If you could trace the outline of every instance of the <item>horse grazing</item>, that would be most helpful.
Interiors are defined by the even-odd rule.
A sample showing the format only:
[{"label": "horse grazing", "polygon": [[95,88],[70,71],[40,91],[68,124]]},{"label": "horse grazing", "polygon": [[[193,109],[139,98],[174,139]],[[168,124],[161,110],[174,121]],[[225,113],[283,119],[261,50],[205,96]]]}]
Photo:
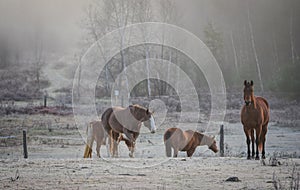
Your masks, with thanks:
[{"label": "horse grazing", "polygon": [[[259,160],[259,151],[262,151],[262,159],[265,159],[265,144],[267,129],[267,127],[269,120],[270,111],[268,102],[264,98],[260,97],[255,97],[254,92],[253,81],[249,82],[248,83],[246,79],[244,82],[244,98],[245,104],[242,108],[241,113],[241,121],[244,127],[244,131],[246,136],[246,140],[248,153],[247,159],[250,159],[250,141],[252,141],[252,157],[254,157],[254,140],[256,144],[256,155],[255,159]],[[254,135],[254,129],[256,134],[256,141]]]},{"label": "horse grazing", "polygon": [[154,119],[151,112],[147,109],[141,106],[137,105],[131,105],[126,108],[118,107],[114,107],[106,109],[102,115],[101,119],[105,130],[110,136],[110,141],[111,145],[110,150],[112,156],[117,158],[118,154],[118,143],[123,139],[128,139],[125,142],[128,147],[130,152],[128,156],[132,157],[134,156],[134,152],[136,140],[138,138],[143,121],[145,125],[152,132],[150,133],[155,133],[156,129]]},{"label": "horse grazing", "polygon": [[174,152],[174,153],[173,157],[177,157],[178,153],[178,151],[186,151],[188,157],[191,157],[195,151],[197,147],[198,146],[207,145],[214,153],[218,152],[218,149],[214,137],[210,137],[208,136],[195,131],[191,130],[182,131],[181,129],[177,128],[168,128],[164,134],[164,140],[166,151],[166,153],[167,157],[171,157],[172,152],[171,148],[173,148]]}]

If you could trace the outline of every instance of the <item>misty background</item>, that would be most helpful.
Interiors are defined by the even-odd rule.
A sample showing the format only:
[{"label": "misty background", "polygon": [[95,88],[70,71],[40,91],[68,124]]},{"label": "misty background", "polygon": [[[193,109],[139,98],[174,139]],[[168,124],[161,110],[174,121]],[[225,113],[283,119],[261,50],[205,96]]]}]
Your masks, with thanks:
[{"label": "misty background", "polygon": [[[70,97],[74,73],[79,63],[82,55],[92,43],[108,32],[124,25],[118,21],[114,15],[118,15],[122,18],[128,14],[131,19],[126,25],[134,23],[149,21],[165,22],[177,25],[193,33],[206,43],[216,58],[223,72],[226,85],[228,91],[242,91],[243,80],[253,80],[259,93],[270,92],[280,96],[286,96],[295,100],[300,91],[300,78],[298,73],[300,69],[300,2],[296,0],[249,0],[245,1],[235,0],[220,1],[216,0],[156,0],[152,1],[138,0],[129,1],[105,0],[100,1],[88,0],[0,0],[0,100],[25,100],[39,98],[46,92],[50,94],[63,93],[68,97]],[[208,86],[200,71],[195,70],[189,58],[179,52],[163,46],[152,46],[135,47],[122,51],[111,60],[108,60],[107,71],[101,74],[97,96],[102,97],[110,95],[111,85],[114,81],[115,76],[130,63],[142,58],[160,57],[167,60],[171,60],[190,75],[196,87]],[[154,80],[142,81],[134,90],[131,95],[136,96],[146,95],[151,96],[172,94],[173,88],[168,88],[166,83]]]}]

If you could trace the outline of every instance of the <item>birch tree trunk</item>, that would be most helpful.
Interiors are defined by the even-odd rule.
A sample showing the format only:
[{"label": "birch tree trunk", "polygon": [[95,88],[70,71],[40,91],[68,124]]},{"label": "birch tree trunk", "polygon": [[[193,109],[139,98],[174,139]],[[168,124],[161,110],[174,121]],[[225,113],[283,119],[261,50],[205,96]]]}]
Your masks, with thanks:
[{"label": "birch tree trunk", "polygon": [[291,52],[292,64],[295,64],[295,56],[294,52],[295,54],[294,48],[294,44],[293,39],[294,41],[293,32],[293,9],[291,9],[290,24],[290,38]]},{"label": "birch tree trunk", "polygon": [[238,77],[240,78],[240,75],[237,61],[237,57],[236,50],[233,39],[233,34],[231,31],[231,42],[233,50],[234,56],[234,62]]},{"label": "birch tree trunk", "polygon": [[247,14],[248,18],[248,21],[249,27],[251,38],[251,42],[254,55],[257,69],[259,79],[260,83],[261,91],[264,92],[263,82],[262,79],[261,75],[261,71],[259,63],[257,54],[255,46],[254,36],[253,33],[252,24],[250,18],[250,11],[248,7],[248,13],[247,11],[248,15]]},{"label": "birch tree trunk", "polygon": [[145,47],[145,51],[146,61],[147,77],[147,83],[148,97],[151,97],[151,89],[150,76],[150,72],[149,57],[149,48],[146,44]]}]

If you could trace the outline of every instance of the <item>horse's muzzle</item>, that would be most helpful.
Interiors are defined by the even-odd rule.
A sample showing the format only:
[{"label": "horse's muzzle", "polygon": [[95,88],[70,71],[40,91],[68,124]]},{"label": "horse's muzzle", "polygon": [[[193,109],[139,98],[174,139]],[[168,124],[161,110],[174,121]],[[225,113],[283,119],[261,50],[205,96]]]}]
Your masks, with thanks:
[{"label": "horse's muzzle", "polygon": [[251,101],[245,101],[246,106],[247,106],[251,105]]}]

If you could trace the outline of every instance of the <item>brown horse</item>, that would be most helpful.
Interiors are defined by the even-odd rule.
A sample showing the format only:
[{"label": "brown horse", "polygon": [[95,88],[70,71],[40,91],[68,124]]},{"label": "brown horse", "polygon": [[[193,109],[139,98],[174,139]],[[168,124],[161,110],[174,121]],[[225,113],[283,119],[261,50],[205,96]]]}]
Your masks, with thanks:
[{"label": "brown horse", "polygon": [[188,157],[191,157],[195,151],[197,147],[198,146],[207,145],[214,153],[218,152],[218,149],[214,137],[210,137],[195,131],[190,130],[182,131],[181,129],[177,128],[168,128],[164,134],[164,140],[166,151],[166,155],[171,158],[171,148],[173,148],[174,152],[174,153],[173,157],[177,157],[178,153],[178,151],[186,151]]},{"label": "brown horse", "polygon": [[[244,127],[244,131],[246,136],[247,147],[248,153],[247,159],[250,159],[250,141],[252,141],[252,157],[254,157],[254,140],[256,144],[256,155],[255,159],[259,160],[259,151],[262,151],[262,159],[265,159],[265,144],[267,129],[267,127],[269,120],[270,111],[268,102],[264,98],[260,97],[255,97],[254,92],[253,81],[249,82],[248,83],[246,79],[244,82],[244,98],[245,104],[242,108],[241,113],[241,121]],[[254,130],[256,134],[256,141],[254,135]]]},{"label": "brown horse", "polygon": [[[84,158],[92,158],[92,147],[95,140],[96,142],[96,146],[97,156],[100,157],[100,151],[101,145],[106,145],[107,134],[104,129],[102,124],[101,120],[97,120],[99,121],[91,121],[87,127],[86,132],[88,136],[87,135],[87,140],[86,147],[84,153]],[[131,142],[126,138],[125,138],[123,134],[120,134],[118,140],[118,144],[120,141],[124,141],[127,146],[130,151],[131,149]],[[144,125],[148,127],[150,125],[146,123],[148,122],[144,122]],[[111,145],[111,143],[109,140],[109,145]]]},{"label": "brown horse", "polygon": [[122,139],[126,139],[129,141],[125,141],[130,151],[129,156],[132,157],[134,152],[136,140],[138,138],[142,122],[144,122],[145,126],[148,127],[151,133],[155,133],[156,129],[154,120],[151,112],[147,109],[141,106],[137,105],[131,105],[126,108],[118,107],[108,108],[102,115],[101,119],[105,130],[110,136],[111,147],[110,151],[113,157],[118,157],[118,144]]}]

